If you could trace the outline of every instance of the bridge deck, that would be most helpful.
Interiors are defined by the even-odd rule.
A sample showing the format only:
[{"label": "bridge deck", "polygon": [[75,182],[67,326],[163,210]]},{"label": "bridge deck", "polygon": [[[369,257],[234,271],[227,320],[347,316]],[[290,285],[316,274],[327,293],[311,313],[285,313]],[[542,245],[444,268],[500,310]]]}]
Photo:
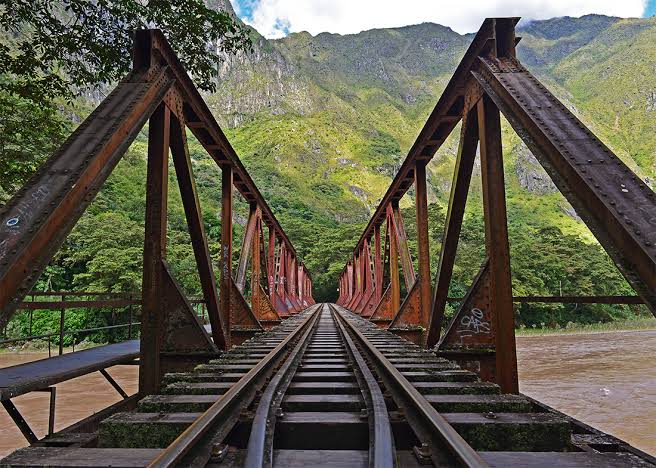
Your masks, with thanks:
[{"label": "bridge deck", "polygon": [[0,369],[0,401],[4,401],[26,393],[44,388],[57,383],[119,364],[127,363],[139,357],[139,340],[132,340],[126,342],[107,345],[54,357],[44,359]]}]

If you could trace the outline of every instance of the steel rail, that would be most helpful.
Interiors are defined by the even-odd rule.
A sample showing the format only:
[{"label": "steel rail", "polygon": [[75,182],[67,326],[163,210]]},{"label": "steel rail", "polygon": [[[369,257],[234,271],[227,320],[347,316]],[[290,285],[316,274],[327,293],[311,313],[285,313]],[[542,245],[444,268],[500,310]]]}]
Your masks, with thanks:
[{"label": "steel rail", "polygon": [[369,466],[376,468],[393,468],[397,466],[396,454],[392,430],[386,403],[378,383],[348,332],[346,328],[345,320],[336,310],[334,306],[329,305],[339,329],[347,346],[348,351],[357,366],[356,376],[367,406],[370,432]]},{"label": "steel rail", "polygon": [[228,420],[241,410],[242,406],[250,401],[255,392],[257,384],[261,382],[268,372],[272,372],[277,361],[292,342],[309,324],[313,318],[318,315],[319,306],[313,311],[308,313],[308,317],[304,319],[298,327],[286,337],[248,372],[238,381],[166,448],[159,453],[157,457],[150,462],[148,466],[154,468],[170,467],[179,464],[182,460],[203,438],[213,427]]},{"label": "steel rail", "polygon": [[[253,420],[249,437],[244,465],[248,468],[259,468],[264,466],[271,467],[273,460],[273,436],[275,428],[276,414],[288,387],[302,357],[309,343],[309,339],[312,335],[320,314],[314,314],[313,322],[306,330],[294,348],[289,354],[268,385],[261,397]],[[320,310],[325,306],[321,306],[316,310]]]},{"label": "steel rail", "polygon": [[437,466],[442,466],[445,461],[437,449],[445,446],[448,450],[459,462],[468,467],[485,467],[489,466],[473,448],[466,442],[448,422],[377,348],[368,340],[366,336],[345,317],[341,306],[336,306],[337,312],[352,332],[371,359],[370,361],[387,388],[392,394],[397,404],[405,413],[408,422],[421,440],[429,442],[433,463]]}]

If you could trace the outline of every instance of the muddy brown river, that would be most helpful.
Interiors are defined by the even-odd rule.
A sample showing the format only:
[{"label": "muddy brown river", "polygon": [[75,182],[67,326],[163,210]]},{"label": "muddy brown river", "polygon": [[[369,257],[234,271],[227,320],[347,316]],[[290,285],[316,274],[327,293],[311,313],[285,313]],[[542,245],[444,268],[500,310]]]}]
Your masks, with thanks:
[{"label": "muddy brown river", "polygon": [[[587,423],[621,438],[643,450],[656,455],[656,438],[653,433],[656,416],[656,373],[650,359],[656,352],[656,330],[586,334],[518,337],[518,350],[520,385],[521,391]],[[100,374],[96,373],[57,385],[57,397],[56,430],[63,428],[119,400],[119,395]],[[13,400],[38,436],[42,437],[47,430],[48,394],[32,393]],[[4,410],[0,408],[0,457],[27,443]],[[135,393],[137,385],[137,370],[135,366],[118,366],[110,369],[111,374],[129,394]],[[0,353],[0,368],[47,357],[47,353]]]}]

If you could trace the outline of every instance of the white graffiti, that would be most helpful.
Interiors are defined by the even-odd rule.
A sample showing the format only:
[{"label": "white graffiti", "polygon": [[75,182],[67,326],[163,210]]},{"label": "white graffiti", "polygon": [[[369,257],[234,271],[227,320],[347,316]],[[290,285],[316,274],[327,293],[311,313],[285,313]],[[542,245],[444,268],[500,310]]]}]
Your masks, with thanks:
[{"label": "white graffiti", "polygon": [[1,222],[0,229],[4,238],[0,243],[0,259],[6,257],[8,252],[16,242],[16,239],[29,224],[25,223],[35,216],[36,210],[42,202],[46,199],[50,192],[47,186],[43,185],[36,188],[30,195],[19,202],[12,210],[12,214]]},{"label": "white graffiti", "polygon": [[4,225],[8,228],[10,228],[9,233],[16,234],[24,224],[34,216],[34,208],[49,196],[50,191],[47,186],[43,185],[38,187],[31,193],[29,197],[19,202],[14,209],[14,213],[4,221]]},{"label": "white graffiti", "polygon": [[458,324],[456,332],[460,339],[460,343],[464,344],[466,338],[481,335],[487,336],[491,334],[491,324],[489,320],[486,320],[486,313],[482,310],[478,308],[473,308],[467,313],[463,314]]}]

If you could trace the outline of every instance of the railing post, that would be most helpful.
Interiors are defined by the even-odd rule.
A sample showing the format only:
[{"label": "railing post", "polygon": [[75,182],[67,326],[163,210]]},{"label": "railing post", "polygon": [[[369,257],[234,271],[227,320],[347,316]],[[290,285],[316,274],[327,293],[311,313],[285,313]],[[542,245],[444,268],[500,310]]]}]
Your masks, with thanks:
[{"label": "railing post", "polygon": [[232,207],[233,173],[232,166],[227,164],[222,166],[222,190],[221,229],[221,268],[220,291],[220,309],[222,317],[222,322],[227,325],[227,339],[226,347],[230,348],[232,323],[231,316],[231,298],[232,266]]},{"label": "railing post", "polygon": [[[63,339],[64,335],[65,315],[65,307],[60,308],[60,314],[59,337],[59,355],[63,355]],[[61,296],[62,304],[65,300],[65,295],[62,294]]]},{"label": "railing post", "polygon": [[484,210],[486,247],[490,263],[490,299],[496,343],[496,363],[497,381],[503,393],[518,393],[517,365],[512,297],[512,290],[505,196],[500,118],[499,110],[488,95],[484,95],[477,103]]},{"label": "railing post", "polygon": [[151,117],[149,127],[145,229],[144,254],[142,288],[142,299],[140,353],[139,392],[144,395],[157,393],[160,381],[160,352],[162,336],[163,316],[162,299],[164,295],[163,270],[162,262],[165,257],[166,249],[168,170],[168,164],[170,125],[170,111],[162,102]]},{"label": "railing post", "polygon": [[[421,326],[427,329],[429,325],[431,304],[430,252],[429,247],[428,220],[427,190],[426,181],[426,160],[418,160],[415,164],[415,190],[416,220],[418,244],[418,263],[420,295],[420,309],[419,318]],[[425,340],[425,336],[421,339]]]}]

